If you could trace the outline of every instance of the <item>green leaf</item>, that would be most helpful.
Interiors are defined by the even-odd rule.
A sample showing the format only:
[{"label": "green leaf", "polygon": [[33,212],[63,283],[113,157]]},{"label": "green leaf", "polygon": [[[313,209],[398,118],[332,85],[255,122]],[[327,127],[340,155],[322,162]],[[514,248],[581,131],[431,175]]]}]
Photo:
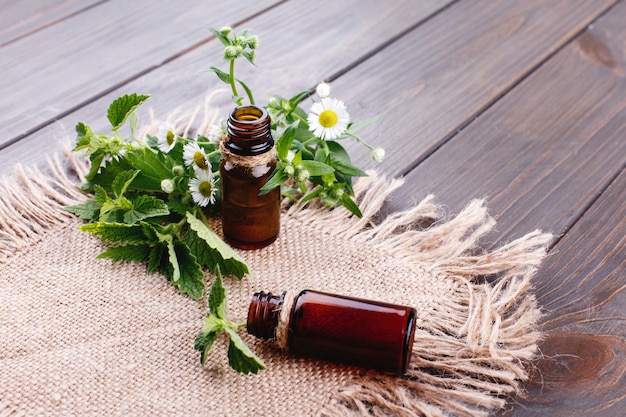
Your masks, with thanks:
[{"label": "green leaf", "polygon": [[301,102],[305,99],[311,95],[312,91],[310,90],[305,90],[295,95],[295,96],[289,99],[289,104],[291,109],[296,109],[300,102]]},{"label": "green leaf", "polygon": [[137,245],[127,245],[110,247],[96,257],[99,258],[105,258],[112,259],[116,261],[123,261],[132,262],[130,261],[142,262],[146,261],[149,257],[151,249],[149,245],[143,244]]},{"label": "green leaf", "polygon": [[224,46],[228,46],[232,44],[232,43],[229,37],[220,32],[220,31],[210,27],[209,29]]},{"label": "green leaf", "polygon": [[82,203],[75,205],[65,207],[65,210],[75,215],[84,220],[93,221],[98,220],[101,205],[95,200],[89,199]]},{"label": "green leaf", "polygon": [[226,291],[223,286],[221,273],[218,265],[216,269],[216,278],[211,288],[211,289],[208,301],[210,312],[217,317],[223,319],[225,318],[226,304],[225,302],[226,298]]},{"label": "green leaf", "polygon": [[248,348],[236,332],[228,327],[224,329],[230,337],[228,352],[229,365],[235,370],[245,374],[252,373],[256,374],[260,370],[266,369],[266,365]]},{"label": "green leaf", "polygon": [[231,80],[230,79],[230,74],[223,71],[218,68],[214,67],[210,67],[202,70],[200,70],[204,72],[211,71],[209,72],[214,72],[221,81],[227,84],[230,84]]},{"label": "green leaf", "polygon": [[201,358],[200,358],[202,366],[204,366],[206,362],[209,352],[214,342],[217,338],[220,332],[218,331],[208,333],[200,332],[194,341],[194,349],[201,351]]},{"label": "green leaf", "polygon": [[335,141],[326,141],[327,146],[330,152],[333,159],[336,160],[340,160],[349,163],[351,162],[349,155],[345,148],[339,143]]},{"label": "green leaf", "polygon": [[286,129],[277,141],[276,145],[276,149],[279,159],[284,160],[286,159],[290,148],[294,140],[296,134],[298,123],[292,125]]},{"label": "green leaf", "polygon": [[320,176],[334,173],[334,168],[322,162],[311,160],[303,160],[301,163],[304,168],[309,171],[311,176]]},{"label": "green leaf", "polygon": [[284,171],[284,167],[282,166],[276,169],[272,174],[264,186],[260,190],[260,195],[264,195],[268,193],[276,187],[280,186],[290,178]]},{"label": "green leaf", "polygon": [[167,204],[163,201],[153,196],[144,194],[139,196],[132,201],[133,209],[124,213],[124,222],[128,224],[133,224],[142,220],[149,218],[168,215],[170,212]]},{"label": "green leaf", "polygon": [[130,170],[121,172],[117,175],[111,185],[112,190],[116,197],[120,197],[124,195],[129,186],[139,173],[139,170]]},{"label": "green leaf", "polygon": [[249,267],[241,257],[205,224],[191,213],[187,211],[186,215],[189,228],[183,239],[194,254],[200,264],[205,266],[212,271],[216,271],[218,267],[223,274],[228,275],[234,275],[240,279],[246,274],[250,273]]},{"label": "green leaf", "polygon": [[[178,240],[174,240],[171,245],[171,253],[170,250],[170,245],[168,244],[169,263],[165,267],[161,269],[164,275],[178,288],[180,292],[188,295],[192,298],[197,300],[201,298],[204,292],[204,275],[195,257],[186,244]],[[176,269],[177,279],[173,278]]]},{"label": "green leaf", "polygon": [[160,244],[153,247],[150,252],[148,260],[147,271],[148,273],[152,273],[156,271],[164,268],[163,261],[165,254],[167,250],[165,246]]},{"label": "green leaf", "polygon": [[87,125],[82,122],[78,122],[75,127],[77,135],[77,140],[76,145],[73,151],[76,151],[89,148],[91,144],[92,140],[95,136],[95,135],[91,128]]},{"label": "green leaf", "polygon": [[138,95],[134,93],[133,94],[120,97],[113,101],[109,107],[107,113],[108,120],[111,124],[114,131],[117,131],[135,109],[150,97],[149,95]]},{"label": "green leaf", "polygon": [[343,193],[340,199],[340,203],[347,209],[355,215],[360,218],[362,218],[362,214],[358,206],[354,200],[346,193]]},{"label": "green leaf", "polygon": [[171,178],[174,161],[166,155],[147,148],[140,148],[128,152],[125,159],[136,169],[141,171],[131,185],[130,189],[137,189],[149,191],[162,192],[161,187],[161,180]]},{"label": "green leaf", "polygon": [[236,81],[242,86],[246,93],[250,102],[250,104],[255,104],[252,92],[250,88],[242,81],[238,79]]},{"label": "green leaf", "polygon": [[102,241],[109,242],[149,243],[146,238],[141,225],[129,225],[121,223],[96,222],[83,225],[79,227],[79,230],[90,233],[100,237]]},{"label": "green leaf", "polygon": [[357,167],[349,163],[339,159],[331,158],[331,162],[336,171],[347,176],[353,177],[354,176],[365,177],[369,175]]}]

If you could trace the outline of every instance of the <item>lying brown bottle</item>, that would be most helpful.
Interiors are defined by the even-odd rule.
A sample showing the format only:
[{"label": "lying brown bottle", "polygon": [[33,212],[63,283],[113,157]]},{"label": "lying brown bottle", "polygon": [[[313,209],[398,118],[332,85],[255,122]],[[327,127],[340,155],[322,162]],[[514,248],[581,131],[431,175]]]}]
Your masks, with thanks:
[{"label": "lying brown bottle", "polygon": [[[288,349],[296,355],[325,359],[336,362],[355,365],[395,374],[405,374],[409,363],[413,345],[416,312],[413,308],[386,303],[313,291],[305,290],[296,297],[288,319],[286,336]],[[285,293],[279,296],[261,292],[253,295],[248,313],[247,332],[262,339],[275,339],[281,310],[285,299]]]}]

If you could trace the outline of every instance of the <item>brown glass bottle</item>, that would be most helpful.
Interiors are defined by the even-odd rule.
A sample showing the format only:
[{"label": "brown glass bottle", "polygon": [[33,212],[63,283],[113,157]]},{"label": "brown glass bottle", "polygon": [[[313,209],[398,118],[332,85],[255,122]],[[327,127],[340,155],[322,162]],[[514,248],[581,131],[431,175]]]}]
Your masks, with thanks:
[{"label": "brown glass bottle", "polygon": [[280,189],[276,188],[265,195],[260,195],[260,190],[266,183],[276,168],[276,157],[273,149],[274,141],[271,135],[270,119],[266,109],[252,105],[236,107],[231,113],[227,123],[228,138],[223,145],[223,157],[220,165],[223,233],[226,241],[233,246],[245,249],[257,249],[268,245],[277,238],[280,226]]},{"label": "brown glass bottle", "polygon": [[[416,312],[413,308],[386,303],[313,291],[305,290],[296,297],[288,320],[287,344],[290,351],[297,355],[319,358],[337,362],[356,365],[400,375],[406,373],[412,352]],[[280,311],[284,302],[285,292],[279,297],[261,292],[253,295],[248,313],[247,332],[263,339],[274,339],[278,324]]]}]

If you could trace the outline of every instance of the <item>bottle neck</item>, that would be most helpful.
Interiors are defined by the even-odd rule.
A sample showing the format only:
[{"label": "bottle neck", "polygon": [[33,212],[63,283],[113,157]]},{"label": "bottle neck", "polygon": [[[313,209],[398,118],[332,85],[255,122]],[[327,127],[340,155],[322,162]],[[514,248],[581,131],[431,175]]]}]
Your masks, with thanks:
[{"label": "bottle neck", "polygon": [[253,295],[251,301],[249,308],[247,322],[247,329],[248,333],[262,339],[266,340],[275,338],[276,329],[279,321],[280,312],[282,308],[285,297],[285,291],[280,296],[276,296],[270,293],[258,292]]},{"label": "bottle neck", "polygon": [[227,123],[227,129],[228,139],[224,146],[231,152],[238,155],[247,156],[251,156],[261,154],[270,150],[274,146],[274,141],[271,135],[271,126],[269,114],[264,108],[253,105],[235,107],[230,114]]}]

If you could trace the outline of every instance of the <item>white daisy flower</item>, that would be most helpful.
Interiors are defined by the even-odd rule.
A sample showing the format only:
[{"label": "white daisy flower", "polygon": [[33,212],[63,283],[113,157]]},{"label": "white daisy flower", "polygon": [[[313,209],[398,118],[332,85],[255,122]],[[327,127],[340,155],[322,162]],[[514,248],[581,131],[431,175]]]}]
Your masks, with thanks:
[{"label": "white daisy flower", "polygon": [[205,152],[199,145],[197,142],[191,142],[184,145],[183,150],[183,157],[184,161],[187,166],[193,166],[198,168],[202,170],[209,170],[210,166],[208,159]]},{"label": "white daisy flower", "polygon": [[220,125],[214,125],[212,124],[209,129],[209,131],[207,137],[210,142],[216,145],[220,143],[221,141],[225,139],[225,133]]},{"label": "white daisy flower", "polygon": [[341,136],[346,130],[350,120],[346,107],[342,101],[329,97],[321,99],[320,103],[314,103],[308,116],[307,120],[309,125],[309,129],[316,136],[324,140],[335,139]]},{"label": "white daisy flower", "polygon": [[330,96],[331,88],[329,83],[325,82],[321,82],[317,85],[316,89],[316,93],[320,98],[324,98]]},{"label": "white daisy flower", "polygon": [[160,126],[159,130],[157,134],[157,145],[160,150],[165,153],[169,153],[174,147],[176,143],[176,138],[175,127],[171,123],[167,122]]},{"label": "white daisy flower", "polygon": [[200,206],[203,207],[215,203],[215,182],[211,170],[196,170],[197,177],[189,180],[189,189],[191,192],[193,200]]}]

